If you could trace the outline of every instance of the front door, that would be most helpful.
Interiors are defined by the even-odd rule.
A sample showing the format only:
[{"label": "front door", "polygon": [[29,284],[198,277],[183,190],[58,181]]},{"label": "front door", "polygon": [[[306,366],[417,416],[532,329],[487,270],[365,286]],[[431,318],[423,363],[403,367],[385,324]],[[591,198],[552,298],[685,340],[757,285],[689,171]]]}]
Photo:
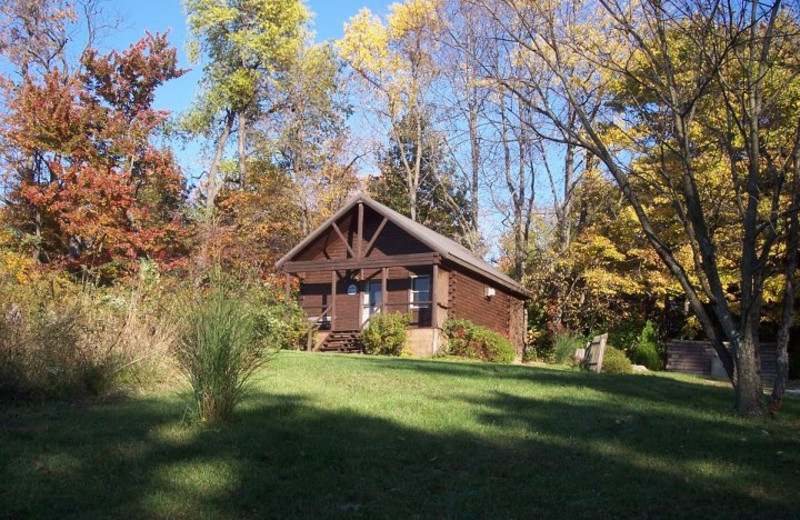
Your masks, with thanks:
[{"label": "front door", "polygon": [[382,300],[382,285],[381,281],[367,281],[363,295],[362,326],[369,320],[372,315],[380,311]]}]

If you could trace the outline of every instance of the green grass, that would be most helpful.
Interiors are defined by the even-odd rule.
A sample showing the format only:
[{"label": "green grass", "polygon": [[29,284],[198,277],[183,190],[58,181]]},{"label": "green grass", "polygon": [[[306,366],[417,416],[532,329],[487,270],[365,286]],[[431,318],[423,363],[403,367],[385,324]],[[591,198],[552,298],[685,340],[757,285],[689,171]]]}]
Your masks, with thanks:
[{"label": "green grass", "polygon": [[732,391],[687,377],[603,375],[529,367],[283,352],[259,377],[252,396],[243,401],[234,424],[222,427],[185,426],[181,421],[184,404],[170,393],[91,404],[56,404],[5,409],[0,417],[0,517],[11,518],[546,518],[800,518],[800,401],[789,398],[778,420],[747,420],[731,414]]}]

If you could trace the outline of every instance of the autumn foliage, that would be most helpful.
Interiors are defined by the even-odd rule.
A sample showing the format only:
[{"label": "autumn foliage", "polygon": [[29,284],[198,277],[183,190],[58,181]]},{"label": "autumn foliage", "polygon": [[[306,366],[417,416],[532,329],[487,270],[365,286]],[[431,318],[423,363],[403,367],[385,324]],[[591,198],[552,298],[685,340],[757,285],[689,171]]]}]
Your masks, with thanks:
[{"label": "autumn foliage", "polygon": [[14,153],[3,174],[9,187],[10,225],[28,237],[37,257],[47,263],[64,263],[72,268],[97,266],[109,262],[124,262],[145,256],[169,263],[181,251],[186,229],[180,218],[180,205],[185,196],[185,182],[170,149],[158,147],[154,142],[160,127],[169,114],[152,108],[156,87],[184,73],[177,66],[176,51],[167,43],[166,35],[148,35],[125,51],[100,55],[92,49],[82,56],[80,70],[71,74],[54,67],[39,79],[28,79],[13,89],[9,96],[7,115],[2,120],[3,137]]}]

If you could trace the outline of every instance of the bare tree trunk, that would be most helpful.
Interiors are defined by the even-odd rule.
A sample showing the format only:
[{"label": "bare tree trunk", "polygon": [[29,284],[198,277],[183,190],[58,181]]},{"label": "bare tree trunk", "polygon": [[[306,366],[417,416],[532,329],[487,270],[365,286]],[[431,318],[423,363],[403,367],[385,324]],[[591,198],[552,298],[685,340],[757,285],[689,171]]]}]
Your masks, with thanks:
[{"label": "bare tree trunk", "polygon": [[418,221],[418,193],[420,184],[421,170],[421,163],[423,151],[423,134],[422,123],[420,114],[416,114],[416,136],[414,166],[410,172],[410,182],[408,187],[409,191],[409,199],[411,219],[414,221]]},{"label": "bare tree trunk", "polygon": [[527,256],[527,242],[525,234],[525,230],[524,207],[527,199],[525,194],[527,186],[526,179],[526,174],[527,158],[530,153],[530,144],[528,138],[524,134],[524,129],[520,127],[518,140],[519,156],[517,186],[512,193],[513,211],[514,216],[513,227],[515,239],[514,263],[515,267],[515,277],[521,281],[524,270],[524,263]]},{"label": "bare tree trunk", "polygon": [[792,197],[792,204],[788,218],[788,232],[786,242],[785,282],[781,322],[778,330],[776,346],[777,352],[777,373],[773,386],[769,408],[770,412],[777,412],[780,408],[788,379],[789,369],[789,363],[788,348],[797,290],[796,277],[796,272],[798,265],[798,251],[800,235],[800,224],[798,216],[798,208],[800,204],[800,174],[797,155],[792,159],[793,167],[791,187]]},{"label": "bare tree trunk", "polygon": [[411,220],[417,221],[418,215],[418,191],[420,183],[420,172],[422,152],[422,125],[421,116],[415,114],[415,141],[414,145],[415,155],[413,165],[408,161],[406,154],[406,147],[399,133],[396,122],[392,120],[392,125],[391,134],[398,149],[399,156],[404,169],[406,188],[408,192],[409,210]]},{"label": "bare tree trunk", "polygon": [[243,189],[246,185],[246,152],[245,148],[246,142],[246,129],[247,123],[244,111],[240,111],[238,115],[238,158],[239,180],[240,185]]},{"label": "bare tree trunk", "polygon": [[219,171],[225,147],[233,125],[236,114],[229,111],[226,115],[222,132],[217,140],[215,152],[209,171],[207,181],[206,208],[206,213],[205,218],[208,220],[212,219],[215,213],[216,199],[224,183],[224,179],[219,177]]},{"label": "bare tree trunk", "polygon": [[[509,119],[507,114],[509,110],[506,103],[506,93],[504,89],[500,89],[499,96],[500,119],[501,123],[500,134],[500,140],[502,149],[503,163],[503,173],[506,186],[512,199],[512,215],[516,206],[515,201],[515,187],[512,178],[512,163],[511,140],[509,136],[510,126]],[[512,233],[516,237],[515,229],[513,225],[513,217],[512,219]],[[513,251],[514,262],[516,267],[516,251]]]},{"label": "bare tree trunk", "polygon": [[573,199],[571,192],[574,175],[575,145],[571,142],[568,142],[565,148],[564,167],[563,197],[562,206],[559,212],[558,230],[559,250],[563,255],[568,251],[571,241],[571,218]]},{"label": "bare tree trunk", "polygon": [[477,102],[474,98],[476,95],[474,87],[469,87],[468,95],[470,98],[468,107],[469,111],[468,116],[468,126],[470,145],[471,187],[470,191],[471,207],[471,232],[478,233],[479,227],[479,190],[480,168],[480,157],[481,149],[480,136],[478,128],[478,117]]},{"label": "bare tree trunk", "polygon": [[198,259],[200,273],[204,275],[210,264],[209,260],[211,245],[214,240],[217,226],[216,209],[216,200],[225,182],[224,178],[220,177],[219,172],[226,144],[234,123],[235,113],[229,111],[226,114],[222,131],[217,140],[215,152],[209,171],[207,179],[206,199],[204,219],[202,231],[200,255]]}]

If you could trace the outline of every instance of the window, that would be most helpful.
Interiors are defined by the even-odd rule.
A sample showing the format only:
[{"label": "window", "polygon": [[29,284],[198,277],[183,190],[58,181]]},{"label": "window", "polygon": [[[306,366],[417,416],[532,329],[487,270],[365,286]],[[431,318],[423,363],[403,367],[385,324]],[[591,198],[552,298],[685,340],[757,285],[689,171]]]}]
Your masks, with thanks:
[{"label": "window", "polygon": [[430,304],[430,276],[426,275],[419,276],[411,277],[411,309],[429,308]]}]

